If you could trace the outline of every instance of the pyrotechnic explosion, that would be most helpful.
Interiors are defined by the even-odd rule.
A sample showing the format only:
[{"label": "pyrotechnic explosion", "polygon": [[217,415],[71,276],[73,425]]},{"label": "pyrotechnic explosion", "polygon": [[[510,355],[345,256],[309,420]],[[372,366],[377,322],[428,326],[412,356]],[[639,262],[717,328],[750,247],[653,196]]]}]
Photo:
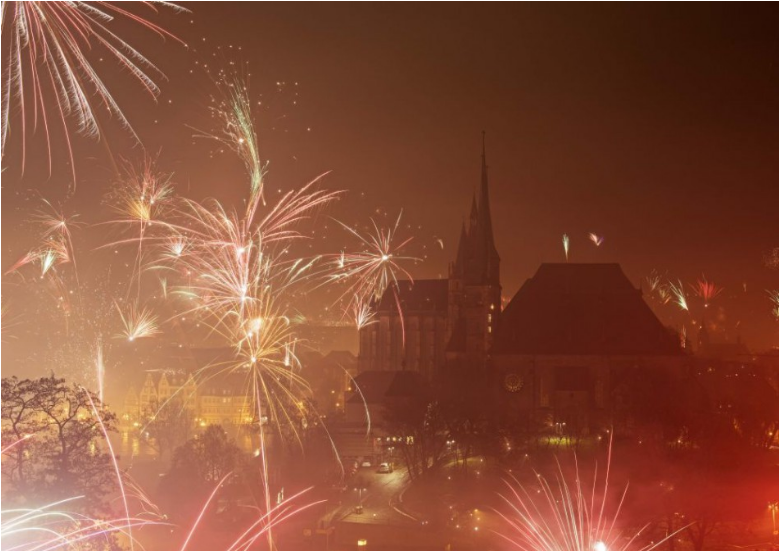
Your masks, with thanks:
[{"label": "pyrotechnic explosion", "polygon": [[[121,217],[113,223],[132,235],[106,245],[113,247],[133,244],[137,252],[138,295],[145,272],[160,273],[156,279],[175,314],[168,321],[193,317],[234,350],[234,359],[201,368],[194,376],[198,384],[231,373],[245,376],[247,403],[243,418],[258,426],[261,445],[266,513],[238,539],[234,546],[247,548],[265,534],[273,546],[271,527],[298,511],[286,505],[272,507],[266,465],[266,434],[268,426],[282,433],[285,426],[297,440],[312,414],[303,399],[310,388],[298,373],[296,315],[291,302],[300,288],[314,285],[321,273],[315,268],[320,259],[291,256],[291,244],[306,237],[296,227],[313,213],[338,197],[339,193],[316,189],[320,177],[299,189],[287,192],[268,209],[264,203],[264,179],[266,165],[261,163],[246,88],[236,79],[219,111],[222,131],[208,136],[230,145],[244,162],[250,179],[248,197],[242,212],[227,208],[214,199],[200,202],[174,196],[169,176],[160,176],[149,163],[117,190],[112,199]],[[157,319],[148,308],[140,310],[131,305],[127,314],[121,312],[124,329],[122,336],[130,340],[159,333]],[[160,408],[177,395],[176,391]],[[391,234],[384,237],[389,246]]]},{"label": "pyrotechnic explosion", "polygon": [[340,222],[339,224],[354,237],[358,238],[364,249],[358,252],[348,253],[341,253],[335,263],[336,267],[334,274],[330,275],[330,280],[345,281],[349,282],[349,290],[354,296],[378,302],[391,283],[394,289],[399,289],[399,280],[402,276],[412,282],[412,275],[399,263],[409,261],[415,261],[416,258],[404,256],[400,252],[414,239],[410,236],[396,244],[395,236],[400,226],[402,212],[400,212],[393,226],[388,228],[379,227],[372,219],[372,232],[365,234]]},{"label": "pyrotechnic explosion", "polygon": [[140,309],[136,306],[132,305],[127,309],[127,313],[123,313],[122,309],[117,305],[115,305],[120,316],[124,330],[117,336],[126,339],[131,342],[137,339],[154,336],[163,332],[158,328],[157,318],[153,313],[150,308],[144,307]]},{"label": "pyrotechnic explosion", "polygon": [[562,239],[562,244],[566,261],[568,262],[569,258],[569,254],[570,240],[567,234],[563,234]]},{"label": "pyrotechnic explosion", "polygon": [[[6,153],[6,142],[10,132],[12,103],[17,103],[21,111],[19,122],[22,148],[21,167],[25,166],[25,147],[30,122],[34,131],[39,125],[43,127],[51,171],[51,129],[55,122],[63,128],[72,168],[74,160],[69,129],[74,125],[78,133],[93,137],[99,136],[98,110],[107,109],[135,137],[135,133],[117,102],[91,61],[89,52],[92,48],[103,50],[136,80],[153,100],[160,92],[154,80],[163,75],[151,61],[114,31],[111,24],[116,18],[129,21],[162,37],[181,41],[165,29],[114,2],[2,2],[2,24],[3,40],[4,64],[2,103],[2,152]],[[178,11],[185,9],[170,2],[141,2],[155,12],[155,3]]]},{"label": "pyrotechnic explosion", "polygon": [[[402,255],[403,248],[413,240],[411,236],[396,244],[395,236],[400,226],[402,210],[392,227],[382,228],[372,219],[372,232],[364,234],[338,221],[341,226],[360,241],[365,250],[352,253],[341,252],[335,259],[334,264],[327,274],[327,282],[348,283],[348,288],[337,301],[350,294],[354,297],[349,307],[356,325],[359,329],[372,323],[374,308],[387,290],[391,290],[401,321],[403,317],[402,308],[399,297],[399,282],[402,277],[413,283],[413,277],[400,263],[418,260],[416,258]],[[402,340],[405,344],[405,329],[403,324],[402,331]]]},{"label": "pyrotechnic explosion", "polygon": [[598,235],[594,233],[589,233],[589,238],[592,243],[597,247],[601,246],[604,241],[604,237]]},{"label": "pyrotechnic explosion", "polygon": [[363,328],[376,322],[374,318],[375,317],[375,313],[372,308],[371,303],[357,295],[354,295],[351,304],[351,310],[357,330],[361,330]]},{"label": "pyrotechnic explosion", "polygon": [[676,285],[673,281],[669,283],[669,292],[674,296],[676,304],[684,311],[688,311],[689,307],[687,303],[686,294],[683,287],[682,282],[678,280]]},{"label": "pyrotechnic explosion", "polygon": [[578,461],[574,456],[574,480],[566,477],[558,460],[556,480],[554,487],[542,474],[535,472],[537,487],[536,493],[527,489],[514,478],[506,481],[510,495],[498,494],[509,507],[504,511],[497,511],[508,526],[509,532],[497,533],[516,549],[540,551],[600,551],[653,550],[674,536],[674,533],[656,543],[642,545],[637,541],[644,528],[629,538],[623,536],[616,526],[629,487],[627,483],[616,505],[611,501],[610,478],[612,443],[610,438],[606,467],[602,476],[603,486],[599,484],[599,468],[597,463],[592,476],[585,489],[580,473]]},{"label": "pyrotechnic explosion", "polygon": [[67,217],[61,210],[56,210],[48,201],[44,200],[47,209],[42,210],[35,214],[31,221],[41,227],[40,236],[41,245],[30,251],[6,271],[6,275],[17,271],[30,263],[38,263],[40,270],[40,278],[44,277],[56,266],[66,264],[73,264],[74,274],[78,283],[78,273],[76,273],[76,263],[71,231],[79,225],[74,221],[78,216]]},{"label": "pyrotechnic explosion", "polygon": [[703,300],[705,308],[709,306],[710,302],[718,296],[723,290],[714,283],[709,281],[704,277],[702,276],[695,285],[691,285],[691,287],[699,298]]}]

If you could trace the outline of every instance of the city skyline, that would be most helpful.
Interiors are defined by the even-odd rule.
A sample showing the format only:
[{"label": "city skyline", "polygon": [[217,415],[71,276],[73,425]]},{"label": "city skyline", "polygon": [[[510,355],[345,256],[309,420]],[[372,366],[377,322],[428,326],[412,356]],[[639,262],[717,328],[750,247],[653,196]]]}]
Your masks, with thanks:
[{"label": "city skyline", "polygon": [[0,534],[4,546],[22,550],[779,550],[779,32],[776,3],[420,3],[46,2],[3,2],[2,17],[2,510]]}]

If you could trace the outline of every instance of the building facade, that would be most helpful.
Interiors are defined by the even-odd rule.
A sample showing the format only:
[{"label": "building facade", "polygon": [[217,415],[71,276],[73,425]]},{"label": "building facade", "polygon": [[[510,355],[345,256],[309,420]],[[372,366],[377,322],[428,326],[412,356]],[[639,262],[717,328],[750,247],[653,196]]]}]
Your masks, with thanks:
[{"label": "building facade", "polygon": [[126,428],[143,426],[168,404],[191,414],[194,420],[194,426],[203,427],[212,425],[233,426],[242,426],[253,422],[254,410],[244,385],[244,379],[234,375],[224,378],[216,378],[198,385],[191,373],[180,371],[165,371],[161,372],[147,372],[138,392],[135,386],[131,386],[126,393],[121,420],[122,425]]}]

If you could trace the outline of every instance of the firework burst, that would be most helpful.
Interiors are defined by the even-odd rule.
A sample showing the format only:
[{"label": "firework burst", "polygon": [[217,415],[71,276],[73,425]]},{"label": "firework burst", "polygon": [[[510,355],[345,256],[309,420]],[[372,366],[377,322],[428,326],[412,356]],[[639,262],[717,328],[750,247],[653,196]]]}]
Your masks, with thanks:
[{"label": "firework burst", "polygon": [[568,262],[569,258],[570,240],[568,235],[567,234],[563,234],[562,239],[562,244],[566,262]]},{"label": "firework burst", "polygon": [[669,291],[671,295],[675,299],[675,303],[683,310],[688,312],[689,308],[685,291],[681,281],[678,280],[676,284],[672,282],[669,283]]},{"label": "firework burst", "polygon": [[595,233],[589,233],[588,237],[589,237],[590,241],[597,247],[601,246],[604,241],[604,237],[600,236]]},{"label": "firework burst", "polygon": [[376,322],[375,317],[375,313],[370,302],[365,299],[355,294],[350,305],[351,312],[357,331]]},{"label": "firework burst", "polygon": [[[6,152],[6,143],[11,127],[11,108],[14,103],[20,107],[19,125],[22,148],[21,167],[25,166],[25,148],[31,123],[33,132],[38,126],[42,127],[49,156],[49,168],[51,172],[52,147],[50,133],[54,119],[63,128],[69,157],[73,168],[73,153],[69,130],[73,125],[78,133],[91,137],[99,137],[98,110],[106,110],[138,139],[125,115],[91,61],[93,49],[104,51],[132,76],[154,100],[160,92],[154,78],[163,76],[153,63],[111,29],[115,19],[123,19],[155,33],[164,38],[179,39],[158,25],[112,2],[2,2],[3,61],[4,69],[2,100],[2,152]],[[141,2],[155,11],[155,3],[179,10],[184,9],[170,2]]]},{"label": "firework burst", "polygon": [[574,479],[567,478],[558,460],[556,484],[552,486],[542,474],[535,472],[537,486],[535,492],[527,489],[514,478],[505,481],[510,493],[506,495],[500,494],[507,507],[505,511],[497,511],[510,531],[498,534],[517,550],[552,551],[581,551],[652,550],[675,535],[670,535],[659,542],[643,546],[636,541],[646,527],[641,529],[629,539],[623,537],[616,526],[629,486],[625,486],[615,507],[611,504],[610,475],[612,451],[612,440],[610,434],[609,447],[602,489],[599,482],[599,468],[597,463],[590,482],[583,482],[576,455],[574,459]]},{"label": "firework burst", "polygon": [[331,280],[346,281],[351,284],[346,294],[350,293],[354,296],[375,301],[379,301],[391,284],[395,290],[399,288],[399,279],[403,277],[412,282],[413,278],[401,263],[418,259],[402,255],[402,251],[414,238],[409,237],[396,243],[396,235],[401,221],[402,213],[401,211],[393,226],[388,228],[379,227],[372,219],[372,232],[364,234],[338,221],[341,226],[353,236],[359,239],[364,250],[353,253],[341,253],[336,260],[334,273],[329,275]]},{"label": "firework burst", "polygon": [[[36,263],[39,265],[41,278],[48,274],[55,266],[70,263],[76,268],[75,254],[72,237],[72,232],[78,225],[75,220],[78,216],[67,217],[61,210],[55,209],[48,201],[44,200],[46,208],[36,213],[30,221],[34,224],[41,227],[40,235],[41,245],[26,254],[9,269],[4,274],[9,274],[17,271],[28,264]],[[77,282],[78,284],[78,273],[75,273]]]},{"label": "firework burst", "polygon": [[132,343],[137,339],[149,337],[157,335],[161,333],[157,322],[157,318],[149,308],[145,307],[139,310],[135,305],[131,305],[125,314],[120,308],[119,305],[115,304],[122,321],[123,331],[118,337],[125,338]]},{"label": "firework burst", "polygon": [[691,285],[691,287],[699,298],[701,298],[704,303],[705,308],[709,306],[710,302],[718,296],[723,290],[714,283],[709,281],[704,276],[695,283],[695,285]]}]

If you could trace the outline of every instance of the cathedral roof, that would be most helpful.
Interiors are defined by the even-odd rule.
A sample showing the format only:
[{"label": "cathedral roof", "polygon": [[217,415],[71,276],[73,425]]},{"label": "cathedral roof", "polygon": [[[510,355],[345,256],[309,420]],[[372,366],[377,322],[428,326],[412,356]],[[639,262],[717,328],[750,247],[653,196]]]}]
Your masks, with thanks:
[{"label": "cathedral roof", "polygon": [[588,264],[558,263],[554,264],[542,264],[534,276],[526,281],[502,313],[500,329],[494,346],[494,352],[499,354],[634,355],[677,355],[682,353],[675,335],[663,326],[642,298],[642,293],[632,285],[618,264]]}]

